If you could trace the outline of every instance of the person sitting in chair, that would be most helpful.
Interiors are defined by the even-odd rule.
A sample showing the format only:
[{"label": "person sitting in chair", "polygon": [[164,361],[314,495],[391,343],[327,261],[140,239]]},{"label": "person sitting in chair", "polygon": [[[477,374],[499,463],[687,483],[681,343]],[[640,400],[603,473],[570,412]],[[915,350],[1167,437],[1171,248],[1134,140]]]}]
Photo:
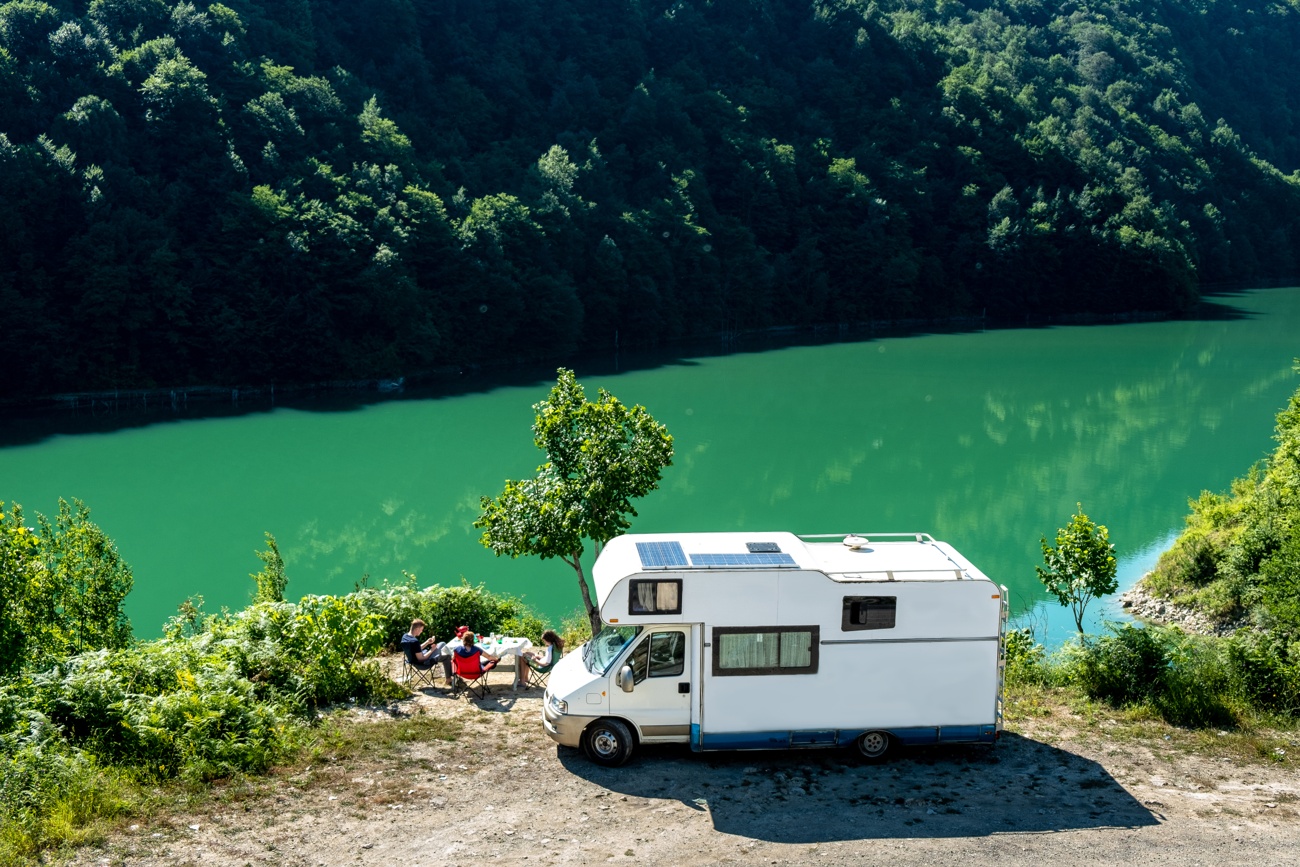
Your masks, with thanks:
[{"label": "person sitting in chair", "polygon": [[479,661],[479,667],[485,672],[489,671],[496,667],[499,659],[476,646],[474,633],[467,630],[462,636],[462,646],[454,648],[454,653],[463,660],[469,660],[477,656],[483,657]]},{"label": "person sitting in chair", "polygon": [[450,657],[441,655],[448,642],[438,642],[435,636],[421,642],[420,637],[426,625],[424,621],[418,618],[413,620],[409,632],[402,637],[400,644],[409,664],[418,669],[426,671],[430,669],[441,659],[445,680],[450,684],[452,677],[452,667]]},{"label": "person sitting in chair", "polygon": [[543,648],[539,651],[520,654],[520,665],[524,668],[523,679],[527,683],[527,672],[530,670],[541,673],[549,672],[558,660],[563,651],[563,640],[552,630],[547,630],[542,634]]}]

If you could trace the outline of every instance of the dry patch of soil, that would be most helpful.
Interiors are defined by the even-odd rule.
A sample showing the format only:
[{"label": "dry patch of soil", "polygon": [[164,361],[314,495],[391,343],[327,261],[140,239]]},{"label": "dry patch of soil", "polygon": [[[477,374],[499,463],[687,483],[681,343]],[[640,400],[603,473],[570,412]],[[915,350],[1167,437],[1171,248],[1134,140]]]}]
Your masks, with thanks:
[{"label": "dry patch of soil", "polygon": [[1145,864],[1286,865],[1300,863],[1300,784],[1293,761],[1245,765],[1164,743],[1113,739],[1059,709],[1017,724],[996,747],[916,748],[898,751],[880,764],[865,764],[844,750],[695,754],[684,748],[644,748],[622,769],[602,769],[544,737],[540,722],[541,692],[510,692],[504,673],[488,698],[478,702],[428,689],[386,711],[350,709],[346,725],[364,728],[395,716],[407,720],[403,736],[340,760],[323,755],[250,791],[228,786],[195,812],[135,821],[99,847],[78,852],[73,864],[201,865],[205,867],[436,864],[830,864]]}]

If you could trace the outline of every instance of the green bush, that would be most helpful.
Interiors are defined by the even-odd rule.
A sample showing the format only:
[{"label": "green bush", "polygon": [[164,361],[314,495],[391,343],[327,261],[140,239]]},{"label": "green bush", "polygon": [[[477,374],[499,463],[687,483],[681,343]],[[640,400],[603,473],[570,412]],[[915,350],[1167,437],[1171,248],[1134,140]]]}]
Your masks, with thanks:
[{"label": "green bush", "polygon": [[566,651],[576,648],[591,638],[591,626],[590,621],[584,609],[574,609],[562,622],[558,631],[564,643]]},{"label": "green bush", "polygon": [[1008,683],[1047,685],[1052,681],[1052,667],[1049,663],[1044,647],[1036,642],[1033,630],[1029,628],[1009,629],[1004,638],[1004,648],[1006,665],[1005,676]]},{"label": "green bush", "polygon": [[1171,724],[1194,728],[1237,724],[1252,706],[1244,686],[1248,676],[1232,659],[1225,640],[1185,634],[1174,628],[1109,625],[1110,634],[1070,647],[1067,665],[1071,680],[1088,695],[1117,707],[1147,705]]},{"label": "green bush", "polygon": [[1300,641],[1289,644],[1279,636],[1252,632],[1242,632],[1225,641],[1226,655],[1244,694],[1253,707],[1266,712],[1292,716],[1300,715]]},{"label": "green bush", "polygon": [[163,638],[118,649],[101,649],[49,660],[40,668],[0,682],[0,866],[27,862],[50,846],[75,839],[90,817],[110,815],[123,807],[115,792],[124,778],[145,783],[173,778],[199,782],[237,774],[263,772],[293,749],[315,709],[334,702],[396,697],[406,693],[384,673],[375,656],[403,634],[417,615],[445,636],[462,622],[480,630],[524,635],[537,642],[546,625],[519,600],[465,585],[419,589],[410,578],[403,585],[365,588],[344,596],[307,596],[295,603],[264,599],[239,612],[204,615],[200,601],[189,600],[180,616],[168,621]]},{"label": "green bush", "polygon": [[76,842],[95,817],[112,817],[126,808],[117,775],[101,768],[91,755],[68,744],[55,726],[36,712],[26,712],[21,727],[0,734],[0,865],[36,864],[42,851],[54,845]]},{"label": "green bush", "polygon": [[1112,624],[1108,627],[1112,634],[1094,638],[1084,638],[1080,644],[1073,646],[1072,677],[1089,696],[1103,700],[1115,706],[1122,706],[1150,700],[1160,688],[1167,664],[1166,651],[1157,637],[1157,630],[1125,624],[1118,626]]},{"label": "green bush", "polygon": [[1153,688],[1152,702],[1163,719],[1174,725],[1193,728],[1234,725],[1238,720],[1242,706],[1239,689],[1221,642],[1199,636],[1188,636],[1169,631],[1163,638],[1166,666],[1159,681]]},{"label": "green bush", "polygon": [[436,585],[417,590],[413,575],[403,584],[361,589],[351,594],[366,611],[381,616],[385,622],[384,645],[394,649],[415,618],[426,621],[426,634],[445,640],[451,637],[458,626],[465,625],[480,633],[496,632],[526,637],[536,643],[547,626],[518,598],[491,593],[482,586],[456,585],[445,587]]}]

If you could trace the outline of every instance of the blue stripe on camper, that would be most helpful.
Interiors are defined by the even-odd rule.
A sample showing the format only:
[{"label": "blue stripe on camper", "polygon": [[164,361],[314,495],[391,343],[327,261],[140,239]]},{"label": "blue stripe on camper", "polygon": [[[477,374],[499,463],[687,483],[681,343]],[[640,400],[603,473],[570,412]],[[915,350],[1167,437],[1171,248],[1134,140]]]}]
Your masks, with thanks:
[{"label": "blue stripe on camper", "polygon": [[887,729],[888,733],[899,742],[905,745],[918,745],[933,744],[937,742],[939,729],[935,727],[914,727],[912,728],[899,728]]},{"label": "blue stripe on camper", "polygon": [[976,743],[993,742],[996,737],[996,729],[994,725],[977,725],[975,726],[950,726],[942,727],[939,732],[939,741],[943,743]]},{"label": "blue stripe on camper", "polygon": [[[708,750],[784,749],[791,747],[849,745],[863,734],[874,729],[837,730],[702,733],[697,724],[692,724],[691,747],[694,751]],[[892,728],[884,730],[903,745],[922,745],[940,743],[993,743],[996,739],[995,725]]]},{"label": "blue stripe on camper", "polygon": [[790,731],[777,731],[775,732],[752,732],[706,733],[702,734],[700,749],[709,750],[781,749],[789,748],[790,743]]}]

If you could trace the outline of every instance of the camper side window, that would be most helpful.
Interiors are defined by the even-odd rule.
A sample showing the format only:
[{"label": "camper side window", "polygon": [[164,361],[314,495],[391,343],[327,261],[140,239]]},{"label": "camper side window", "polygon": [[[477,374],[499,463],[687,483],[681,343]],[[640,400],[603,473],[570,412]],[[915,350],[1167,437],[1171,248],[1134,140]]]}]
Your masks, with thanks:
[{"label": "camper side window", "polygon": [[660,614],[681,614],[681,593],[682,583],[681,579],[647,580],[629,581],[629,615]]},{"label": "camper side window", "polygon": [[634,672],[634,683],[641,683],[647,676],[652,677],[679,677],[684,673],[685,651],[685,633],[678,631],[653,633],[634,649],[628,661]]},{"label": "camper side window", "polygon": [[849,631],[880,629],[891,629],[895,627],[896,617],[896,597],[846,596],[843,601],[842,630]]},{"label": "camper side window", "polygon": [[817,673],[819,658],[820,628],[816,626],[785,626],[781,627],[714,627],[712,635],[712,674],[717,676],[812,674]]}]

